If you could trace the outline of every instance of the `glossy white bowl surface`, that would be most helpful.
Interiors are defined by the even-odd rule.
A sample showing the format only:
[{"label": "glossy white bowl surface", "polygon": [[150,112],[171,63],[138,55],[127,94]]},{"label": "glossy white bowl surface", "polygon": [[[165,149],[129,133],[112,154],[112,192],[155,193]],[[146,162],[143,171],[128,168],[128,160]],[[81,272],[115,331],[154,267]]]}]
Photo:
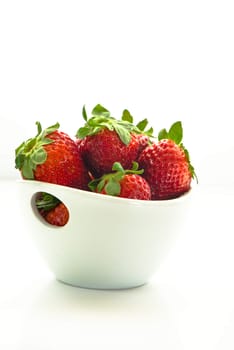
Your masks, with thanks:
[{"label": "glossy white bowl surface", "polygon": [[[191,191],[176,199],[161,201],[144,201],[119,198],[37,181],[22,180],[18,182],[20,192],[22,213],[25,219],[25,226],[32,236],[40,252],[44,257],[50,269],[59,280],[72,285],[89,288],[112,289],[117,289],[135,287],[146,283],[153,276],[163,259],[168,253],[182,227],[191,195]],[[67,206],[70,216],[68,223],[63,227],[56,227],[46,223],[37,210],[35,203],[35,197],[40,192],[47,192],[57,197]]]}]

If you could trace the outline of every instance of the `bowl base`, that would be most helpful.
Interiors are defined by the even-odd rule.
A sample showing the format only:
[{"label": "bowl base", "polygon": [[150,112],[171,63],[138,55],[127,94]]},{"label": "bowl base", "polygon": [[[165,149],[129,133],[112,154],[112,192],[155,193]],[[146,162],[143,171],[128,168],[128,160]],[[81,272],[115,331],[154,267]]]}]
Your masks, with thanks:
[{"label": "bowl base", "polygon": [[85,283],[79,283],[67,281],[64,280],[59,278],[56,278],[57,281],[61,283],[65,284],[69,286],[78,288],[96,290],[122,290],[133,289],[141,287],[147,284],[147,282],[143,282],[132,284],[121,284],[121,283],[114,285],[105,284]]}]

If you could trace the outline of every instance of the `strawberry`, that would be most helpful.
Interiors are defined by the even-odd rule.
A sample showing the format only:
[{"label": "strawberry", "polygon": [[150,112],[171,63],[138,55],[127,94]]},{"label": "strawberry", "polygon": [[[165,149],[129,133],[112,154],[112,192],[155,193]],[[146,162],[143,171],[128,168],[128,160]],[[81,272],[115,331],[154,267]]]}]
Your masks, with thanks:
[{"label": "strawberry", "polygon": [[143,150],[144,149],[151,144],[151,140],[150,140],[149,136],[148,136],[144,134],[136,134],[136,138],[138,139],[139,145],[138,155],[140,155]]},{"label": "strawberry", "polygon": [[41,125],[38,121],[37,124],[38,132],[36,136],[22,143],[16,150],[15,167],[21,170],[22,177],[25,179],[34,179],[38,181],[42,181],[87,190],[90,179],[86,167],[75,142],[65,133],[61,131],[58,131],[59,125],[58,123],[42,131]]},{"label": "strawberry", "polygon": [[121,162],[125,168],[128,168],[135,159],[137,158],[139,146],[139,142],[133,133],[131,136],[131,141],[127,145],[122,142],[118,135],[115,131],[111,131],[105,128],[98,133],[94,135],[89,135],[85,140],[82,151],[83,158],[87,166],[95,177],[100,176],[111,171],[112,165],[115,161]]},{"label": "strawberry", "polygon": [[136,199],[143,200],[151,200],[151,193],[150,186],[144,178],[140,176],[143,172],[143,169],[138,171],[138,163],[133,161],[132,169],[126,171],[119,162],[114,162],[112,169],[113,173],[105,174],[100,178],[92,180],[89,184],[91,190],[99,193],[126,198]]},{"label": "strawberry", "polygon": [[106,173],[111,172],[113,163],[118,161],[125,168],[131,167],[133,161],[137,159],[142,143],[140,139],[137,135],[141,134],[151,135],[153,131],[152,128],[147,131],[143,131],[147,123],[147,119],[135,126],[133,123],[133,119],[128,110],[124,110],[121,120],[113,118],[108,110],[99,104],[94,107],[92,111],[92,117],[88,119],[85,108],[83,106],[83,117],[86,123],[85,123],[84,127],[79,128],[76,135],[78,139],[77,143],[81,152],[83,158],[89,170],[95,177],[99,177]]},{"label": "strawberry", "polygon": [[50,194],[42,192],[40,196],[36,201],[36,205],[39,212],[42,216],[49,224],[57,226],[63,226],[68,222],[69,218],[69,212],[66,206],[58,199]]},{"label": "strawberry", "polygon": [[69,219],[69,213],[66,207],[63,203],[59,203],[56,207],[50,210],[44,217],[46,221],[52,225],[58,226],[62,226],[66,225]]},{"label": "strawberry", "polygon": [[143,150],[138,159],[140,167],[144,168],[144,172],[143,176],[148,182],[151,188],[152,196],[152,200],[163,199],[168,199],[177,197],[188,191],[190,189],[192,177],[197,179],[193,166],[190,164],[189,154],[181,142],[183,135],[183,131],[181,122],[175,122],[167,133],[166,129],[161,130],[158,136],[158,141]]}]

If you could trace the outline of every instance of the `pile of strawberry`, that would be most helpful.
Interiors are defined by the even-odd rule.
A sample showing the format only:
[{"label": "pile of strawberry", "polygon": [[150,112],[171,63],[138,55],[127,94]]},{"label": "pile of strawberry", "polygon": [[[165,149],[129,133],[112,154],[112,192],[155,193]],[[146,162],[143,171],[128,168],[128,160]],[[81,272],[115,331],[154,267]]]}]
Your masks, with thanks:
[{"label": "pile of strawberry", "polygon": [[[157,138],[153,136],[153,128],[146,129],[148,123],[147,118],[135,125],[129,110],[124,110],[121,119],[114,118],[106,108],[98,104],[93,109],[89,119],[84,106],[82,112],[85,123],[79,128],[74,139],[67,134],[59,130],[60,125],[58,123],[42,131],[41,123],[37,122],[37,135],[22,143],[15,151],[15,167],[20,170],[22,178],[52,183],[76,188],[87,191],[93,191],[103,194],[141,200],[162,200],[175,198],[182,195],[190,189],[192,179],[197,177],[190,161],[189,154],[182,143],[183,131],[181,122],[174,123],[168,131],[164,129],[160,131]],[[37,207],[41,214],[49,223],[62,227],[69,219],[69,213],[64,204],[56,198],[43,192],[37,200]]]}]

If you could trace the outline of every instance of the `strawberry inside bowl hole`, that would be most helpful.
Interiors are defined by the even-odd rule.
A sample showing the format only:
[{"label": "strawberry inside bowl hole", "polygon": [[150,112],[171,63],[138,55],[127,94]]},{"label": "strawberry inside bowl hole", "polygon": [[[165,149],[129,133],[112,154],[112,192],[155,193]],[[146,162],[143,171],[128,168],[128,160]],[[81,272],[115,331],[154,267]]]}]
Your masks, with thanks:
[{"label": "strawberry inside bowl hole", "polygon": [[31,203],[32,203],[32,207],[34,212],[39,219],[41,219],[48,224],[58,227],[62,227],[66,225],[69,219],[69,211],[66,205],[58,198],[49,193],[45,192],[39,192],[34,195],[33,195]]}]

